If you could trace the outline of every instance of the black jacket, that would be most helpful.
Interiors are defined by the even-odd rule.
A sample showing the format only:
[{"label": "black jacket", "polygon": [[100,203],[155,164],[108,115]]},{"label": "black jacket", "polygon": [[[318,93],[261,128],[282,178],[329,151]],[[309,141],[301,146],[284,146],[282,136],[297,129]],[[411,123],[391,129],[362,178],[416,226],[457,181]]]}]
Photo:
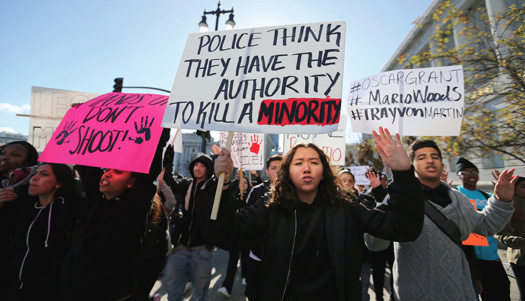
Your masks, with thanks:
[{"label": "black jacket", "polygon": [[[390,184],[388,190],[390,195],[389,206],[384,206],[382,211],[378,209],[370,210],[362,205],[351,203],[339,208],[329,206],[326,211],[324,230],[326,234],[329,258],[336,283],[338,300],[361,300],[360,272],[361,268],[361,249],[364,232],[386,239],[400,241],[411,241],[417,238],[422,229],[424,217],[424,206],[420,183],[415,177],[413,169],[408,171],[394,172],[395,181]],[[227,192],[223,192],[217,221],[210,220],[209,235],[219,247],[228,249],[233,246],[254,240],[266,234],[262,261],[263,265],[260,286],[261,300],[281,300],[285,294],[288,281],[289,269],[294,258],[294,242],[296,217],[278,207],[267,208],[261,199],[253,206],[245,207],[236,215],[232,199]]]},{"label": "black jacket", "polygon": [[153,183],[161,171],[162,149],[169,137],[164,130],[159,143],[150,170],[148,174],[138,174],[133,187],[117,198],[107,200],[99,190],[99,183],[102,173],[101,168],[83,167],[79,169],[81,178],[86,190],[88,203],[74,231],[72,245],[63,263],[62,278],[61,284],[63,297],[67,300],[117,300],[133,294],[137,286],[138,268],[141,245],[141,240],[145,233],[147,218],[152,199],[156,192],[156,187]]},{"label": "black jacket", "polygon": [[[172,175],[172,171],[169,166],[165,166],[166,168],[164,179],[174,193],[181,196],[180,200],[183,204],[177,204],[174,208],[182,208],[183,221],[176,225],[179,229],[177,231],[181,236],[178,242],[188,247],[207,245],[211,251],[212,245],[204,236],[207,229],[208,220],[210,216],[217,185],[217,178],[213,175],[214,170],[213,161],[210,156],[202,154],[190,163],[189,168],[192,179],[190,180],[184,178],[180,180],[175,180]],[[203,163],[206,167],[207,171],[207,178],[196,184],[193,168],[197,162]]]}]

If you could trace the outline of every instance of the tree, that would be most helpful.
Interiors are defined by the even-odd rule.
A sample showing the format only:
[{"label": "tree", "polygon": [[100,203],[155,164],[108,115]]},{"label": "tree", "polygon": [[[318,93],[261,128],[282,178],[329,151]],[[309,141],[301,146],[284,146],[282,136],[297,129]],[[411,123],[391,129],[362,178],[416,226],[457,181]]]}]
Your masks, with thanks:
[{"label": "tree", "polygon": [[348,149],[347,154],[345,159],[347,166],[353,165],[360,166],[373,166],[376,170],[381,171],[385,168],[384,164],[382,160],[375,149],[375,144],[374,139],[364,139],[362,136],[360,143],[349,145],[347,145]]},{"label": "tree", "polygon": [[[426,66],[431,62],[441,65],[463,65],[465,78],[465,113],[460,136],[434,138],[450,153],[456,156],[471,152],[477,155],[486,155],[492,151],[501,154],[507,159],[513,159],[525,163],[525,87],[525,5],[518,7],[512,5],[502,13],[490,17],[482,7],[477,11],[460,11],[447,0],[439,4],[433,15],[435,25],[429,49],[423,53],[411,56],[404,54],[397,58],[398,63],[406,68]],[[452,40],[463,42],[458,45],[453,45]]]}]

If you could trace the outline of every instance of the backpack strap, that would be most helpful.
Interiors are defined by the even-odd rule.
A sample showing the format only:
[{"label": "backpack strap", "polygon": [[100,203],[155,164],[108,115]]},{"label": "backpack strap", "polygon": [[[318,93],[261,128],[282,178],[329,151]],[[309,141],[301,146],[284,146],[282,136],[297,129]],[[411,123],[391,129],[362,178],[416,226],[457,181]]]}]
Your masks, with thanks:
[{"label": "backpack strap", "polygon": [[462,247],[461,238],[460,240],[461,235],[459,229],[455,223],[451,220],[447,218],[436,208],[431,204],[429,200],[425,200],[425,214],[455,243],[459,246]]}]

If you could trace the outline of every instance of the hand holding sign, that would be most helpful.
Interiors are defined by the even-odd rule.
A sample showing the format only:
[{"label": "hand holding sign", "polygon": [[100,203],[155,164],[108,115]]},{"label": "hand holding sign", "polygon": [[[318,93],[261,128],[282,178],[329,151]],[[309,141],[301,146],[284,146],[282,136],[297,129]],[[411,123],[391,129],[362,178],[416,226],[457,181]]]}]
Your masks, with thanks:
[{"label": "hand holding sign", "polygon": [[[231,154],[229,150],[225,148],[223,148],[220,152],[218,157],[215,160],[215,165],[214,170],[216,175],[224,175],[225,180],[226,179],[230,179],[233,172],[233,162],[231,158]],[[224,186],[223,189],[227,189],[227,186]]]},{"label": "hand holding sign", "polygon": [[231,147],[233,136],[233,132],[229,132],[227,138],[226,147],[222,149],[220,153],[223,157],[220,162],[221,163],[215,173],[219,176],[217,187],[211,214],[210,219],[216,220],[220,202],[222,190],[224,190],[224,180],[228,175],[228,181],[230,180],[233,168],[233,162],[231,159],[230,149]]},{"label": "hand holding sign", "polygon": [[391,135],[388,129],[383,129],[383,127],[379,127],[379,136],[375,130],[372,133],[376,141],[376,146],[381,157],[385,164],[389,166],[392,170],[407,170],[411,168],[410,160],[406,152],[401,143],[401,138],[399,134],[396,134],[396,141],[393,140]]}]

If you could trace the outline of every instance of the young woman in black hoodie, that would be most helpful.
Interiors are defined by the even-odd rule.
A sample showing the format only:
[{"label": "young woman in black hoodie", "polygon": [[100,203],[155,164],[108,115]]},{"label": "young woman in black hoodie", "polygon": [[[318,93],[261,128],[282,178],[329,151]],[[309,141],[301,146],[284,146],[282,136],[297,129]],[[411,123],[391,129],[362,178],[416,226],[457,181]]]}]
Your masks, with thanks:
[{"label": "young woman in black hoodie", "polygon": [[[374,131],[378,150],[385,163],[391,167],[394,173],[394,179],[388,187],[390,198],[388,205],[379,210],[372,210],[351,201],[341,186],[330,166],[328,157],[314,144],[299,144],[293,147],[283,159],[272,197],[267,205],[262,198],[252,206],[245,207],[236,213],[233,198],[229,196],[228,187],[224,187],[217,220],[210,220],[208,236],[220,247],[228,249],[264,236],[264,243],[260,289],[262,300],[361,300],[361,249],[364,232],[391,240],[408,241],[416,239],[422,229],[424,217],[423,199],[419,181],[415,178],[413,168],[397,134],[395,142],[388,132],[380,128],[381,137]],[[226,173],[226,179],[231,173],[232,165],[228,150],[223,150],[215,163],[215,173]]]},{"label": "young woman in black hoodie", "polygon": [[162,150],[169,138],[169,130],[165,129],[158,144],[157,149],[148,174],[138,173],[115,169],[104,169],[82,166],[78,169],[86,192],[88,203],[74,231],[72,245],[64,261],[61,285],[63,297],[67,300],[132,300],[136,291],[141,242],[145,232],[148,212],[151,206],[152,199],[156,192],[154,182],[161,170],[162,156]]},{"label": "young woman in black hoodie", "polygon": [[17,276],[16,283],[12,290],[12,300],[63,300],[60,296],[60,278],[62,262],[70,246],[73,230],[84,204],[80,196],[80,191],[74,177],[73,170],[65,164],[45,163],[37,167],[35,175],[31,178],[28,191],[29,196],[22,197],[16,202],[21,202],[21,209],[18,218],[18,222],[16,237],[16,254],[14,262],[14,268]]}]

